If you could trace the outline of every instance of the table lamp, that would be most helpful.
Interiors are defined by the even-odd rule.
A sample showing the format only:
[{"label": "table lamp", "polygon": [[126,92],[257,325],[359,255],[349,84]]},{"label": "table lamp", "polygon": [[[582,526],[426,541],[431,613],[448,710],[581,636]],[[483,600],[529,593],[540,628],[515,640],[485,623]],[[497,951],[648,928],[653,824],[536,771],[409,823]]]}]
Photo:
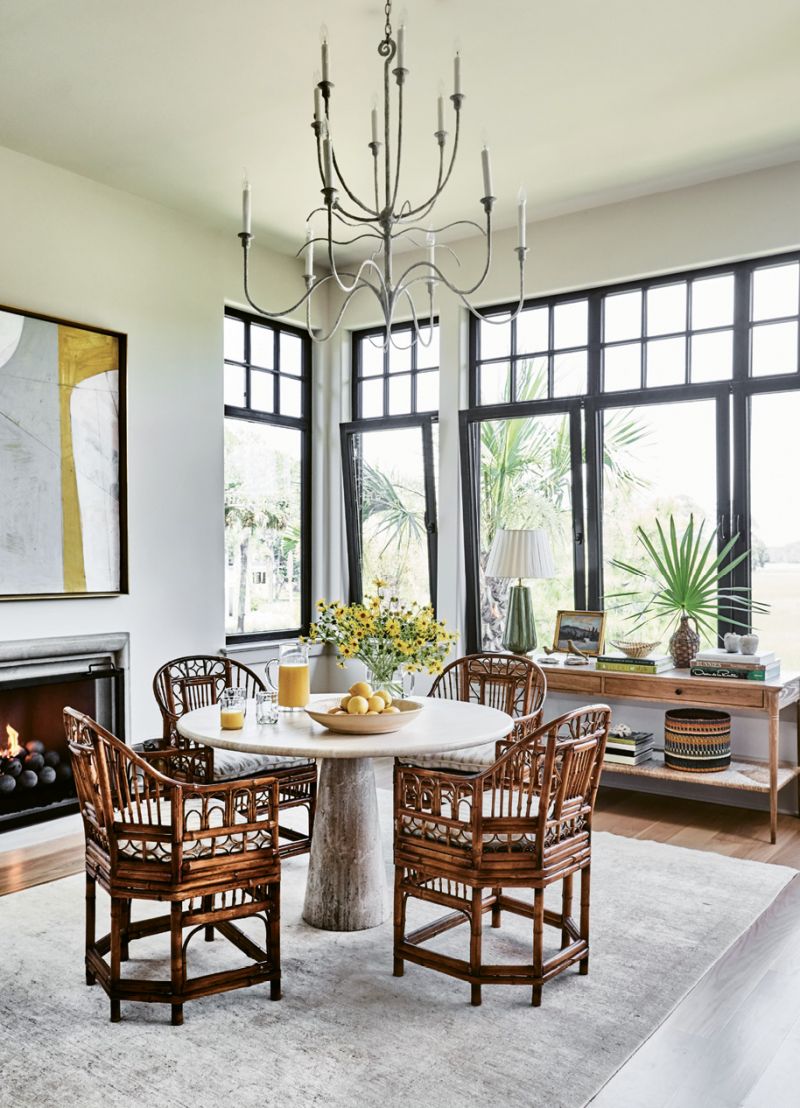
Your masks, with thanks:
[{"label": "table lamp", "polygon": [[549,540],[546,533],[542,529],[520,530],[507,530],[501,529],[496,532],[486,567],[486,576],[503,579],[518,579],[509,589],[506,621],[502,642],[504,648],[511,653],[525,654],[534,649],[537,644],[531,587],[522,583],[522,579],[539,579],[555,577],[555,570]]}]

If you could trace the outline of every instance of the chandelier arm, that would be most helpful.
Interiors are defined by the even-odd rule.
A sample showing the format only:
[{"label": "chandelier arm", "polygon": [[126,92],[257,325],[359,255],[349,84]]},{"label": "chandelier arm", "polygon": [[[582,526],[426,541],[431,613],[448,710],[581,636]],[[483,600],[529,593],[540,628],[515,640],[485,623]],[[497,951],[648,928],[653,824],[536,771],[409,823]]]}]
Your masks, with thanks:
[{"label": "chandelier arm", "polygon": [[439,165],[436,184],[432,196],[426,201],[416,208],[412,208],[410,202],[406,202],[408,207],[404,206],[405,210],[401,209],[400,218],[403,220],[419,218],[424,218],[432,209],[436,200],[441,193],[444,187],[444,142],[439,147]]},{"label": "chandelier arm", "polygon": [[289,308],[276,312],[271,312],[258,305],[250,295],[249,284],[249,239],[253,236],[245,236],[243,232],[239,237],[243,240],[242,244],[244,261],[243,266],[243,286],[245,297],[249,305],[259,314],[267,318],[275,319],[287,316],[293,313],[309,299],[314,288],[329,278],[325,277],[317,281],[310,282],[303,296]]},{"label": "chandelier arm", "polygon": [[403,273],[396,284],[399,289],[409,286],[408,276],[415,270],[423,268],[443,283],[455,294],[461,297],[471,295],[482,285],[488,274],[491,265],[492,251],[491,218],[491,198],[486,197],[484,201],[486,216],[486,258],[482,274],[476,282],[470,287],[459,289],[448,280],[436,265],[432,265],[427,261],[413,262]]},{"label": "chandelier arm", "polygon": [[429,334],[427,342],[422,338],[422,331],[413,299],[407,287],[403,290],[403,294],[407,298],[411,311],[412,319],[416,341],[420,345],[424,348],[428,348],[431,345],[433,336],[433,305],[432,286],[433,282],[428,282],[431,288],[430,297],[430,307],[429,316],[430,320],[429,329]]},{"label": "chandelier arm", "polygon": [[345,217],[350,220],[355,224],[367,224],[374,225],[378,221],[374,215],[368,216],[361,216],[354,212],[349,211],[343,207],[337,198],[331,205],[334,210],[334,214],[339,218]]},{"label": "chandelier arm", "polygon": [[[412,218],[421,214],[423,218],[430,210],[447,185],[453,170],[459,145],[460,127],[460,108],[456,107],[456,127],[449,165],[443,180],[440,174],[436,189],[431,197],[415,209],[410,209],[406,214],[405,218]],[[440,162],[444,157],[444,148],[443,145],[440,149]]]},{"label": "chandelier arm", "polygon": [[479,225],[476,221],[470,220],[456,220],[437,228],[425,228],[419,225],[415,225],[403,228],[393,233],[392,237],[395,239],[407,234],[416,232],[422,234],[432,233],[437,235],[445,232],[458,226],[468,226],[477,230],[481,235],[485,235],[485,229]]},{"label": "chandelier arm", "polygon": [[[527,248],[516,247],[515,251],[519,258],[520,273],[518,302],[514,309],[507,314],[486,316],[485,309],[478,308],[471,304],[467,298],[469,294],[455,287],[447,278],[440,274],[441,281],[453,294],[457,296],[473,316],[488,324],[495,325],[503,325],[518,317],[524,306],[524,267]],[[418,276],[410,280],[405,287],[404,292],[413,285],[423,281],[431,283],[429,276]]]},{"label": "chandelier arm", "polygon": [[307,315],[306,324],[309,335],[313,342],[320,344],[326,342],[335,334],[339,327],[346,311],[351,301],[357,293],[363,289],[370,289],[383,307],[379,291],[368,280],[364,280],[348,292],[341,305],[335,320],[327,334],[321,335],[315,332],[311,325],[310,314],[310,301],[307,307]]},{"label": "chandelier arm", "polygon": [[342,187],[349,198],[360,208],[369,214],[371,220],[374,220],[379,214],[377,209],[373,209],[359,199],[350,188],[345,180],[343,175],[340,170],[333,145],[331,142],[331,150],[333,167],[337,177]]},{"label": "chandelier arm", "polygon": [[398,100],[397,139],[397,145],[395,165],[394,185],[392,193],[391,205],[387,204],[393,214],[396,205],[399,187],[403,133],[403,106],[404,98],[403,94],[405,79],[405,75],[401,70],[397,70]]},{"label": "chandelier arm", "polygon": [[[371,238],[383,241],[381,236],[374,232],[365,231],[349,240],[339,240],[335,239],[331,240],[335,246],[348,246],[362,239]],[[328,243],[328,237],[318,236],[303,243],[300,249],[296,252],[295,257],[297,258],[301,257],[309,245],[319,243]]]},{"label": "chandelier arm", "polygon": [[332,206],[329,205],[328,214],[328,234],[327,238],[328,248],[328,257],[331,274],[342,291],[348,293],[355,290],[359,282],[367,280],[362,276],[365,269],[372,268],[377,272],[383,289],[385,290],[384,278],[379,266],[370,258],[362,260],[352,284],[348,286],[342,281],[337,269],[333,251],[332,220]]}]

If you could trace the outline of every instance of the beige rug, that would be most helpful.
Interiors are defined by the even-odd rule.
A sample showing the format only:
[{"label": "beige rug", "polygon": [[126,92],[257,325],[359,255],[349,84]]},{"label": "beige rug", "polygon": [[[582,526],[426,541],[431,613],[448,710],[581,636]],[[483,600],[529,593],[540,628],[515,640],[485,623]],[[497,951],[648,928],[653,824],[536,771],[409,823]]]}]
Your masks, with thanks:
[{"label": "beige rug", "polygon": [[[306,861],[298,858],[285,864],[283,880],[283,1001],[270,1003],[266,986],[188,1003],[184,1027],[171,1028],[166,1007],[122,1003],[122,1024],[109,1024],[106,994],[82,983],[83,878],[77,876],[0,899],[3,945],[0,1000],[0,1104],[3,1108],[58,1105],[67,1108],[252,1108],[287,1106],[463,1108],[489,1104],[510,1108],[580,1108],[656,1027],[706,970],[773,900],[795,870],[597,833],[594,848],[591,973],[586,979],[570,971],[545,987],[541,1010],[531,1009],[527,988],[485,987],[483,1007],[470,1008],[468,986],[423,968],[408,965],[404,979],[391,977],[391,926],[349,935],[319,932],[300,921]],[[527,958],[530,947],[529,922],[506,915],[502,931],[486,930],[489,960]],[[130,975],[169,976],[164,935],[133,944]],[[209,945],[198,939],[189,949],[191,972],[212,972],[238,955],[223,939]],[[460,928],[439,938],[443,950],[464,951],[467,931]],[[388,816],[389,794],[381,791],[382,812]]]}]

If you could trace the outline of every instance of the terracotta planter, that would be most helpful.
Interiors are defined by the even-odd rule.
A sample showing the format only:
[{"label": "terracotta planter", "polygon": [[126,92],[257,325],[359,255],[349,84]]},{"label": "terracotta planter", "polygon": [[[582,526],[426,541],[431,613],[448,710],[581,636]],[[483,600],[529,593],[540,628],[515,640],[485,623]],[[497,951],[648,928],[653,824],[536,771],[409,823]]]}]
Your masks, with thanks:
[{"label": "terracotta planter", "polygon": [[689,621],[690,617],[682,616],[678,627],[669,640],[669,649],[675,668],[690,668],[691,660],[696,656],[700,643],[700,637],[697,631],[691,627]]}]

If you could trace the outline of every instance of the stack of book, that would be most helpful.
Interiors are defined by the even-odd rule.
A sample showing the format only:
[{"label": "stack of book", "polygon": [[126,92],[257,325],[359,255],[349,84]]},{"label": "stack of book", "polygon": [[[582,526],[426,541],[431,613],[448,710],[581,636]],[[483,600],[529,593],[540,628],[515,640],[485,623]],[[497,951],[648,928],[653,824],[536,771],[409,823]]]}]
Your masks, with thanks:
[{"label": "stack of book", "polygon": [[772,681],[780,676],[781,662],[772,651],[748,655],[727,652],[719,648],[700,651],[692,661],[690,671],[691,675],[755,681]]},{"label": "stack of book", "polygon": [[596,669],[600,671],[657,674],[673,668],[674,664],[669,655],[662,655],[644,658],[634,658],[619,654],[598,655]]},{"label": "stack of book", "polygon": [[609,733],[604,759],[606,763],[636,766],[651,759],[654,743],[653,733],[637,732],[631,732],[625,735],[616,735]]}]

